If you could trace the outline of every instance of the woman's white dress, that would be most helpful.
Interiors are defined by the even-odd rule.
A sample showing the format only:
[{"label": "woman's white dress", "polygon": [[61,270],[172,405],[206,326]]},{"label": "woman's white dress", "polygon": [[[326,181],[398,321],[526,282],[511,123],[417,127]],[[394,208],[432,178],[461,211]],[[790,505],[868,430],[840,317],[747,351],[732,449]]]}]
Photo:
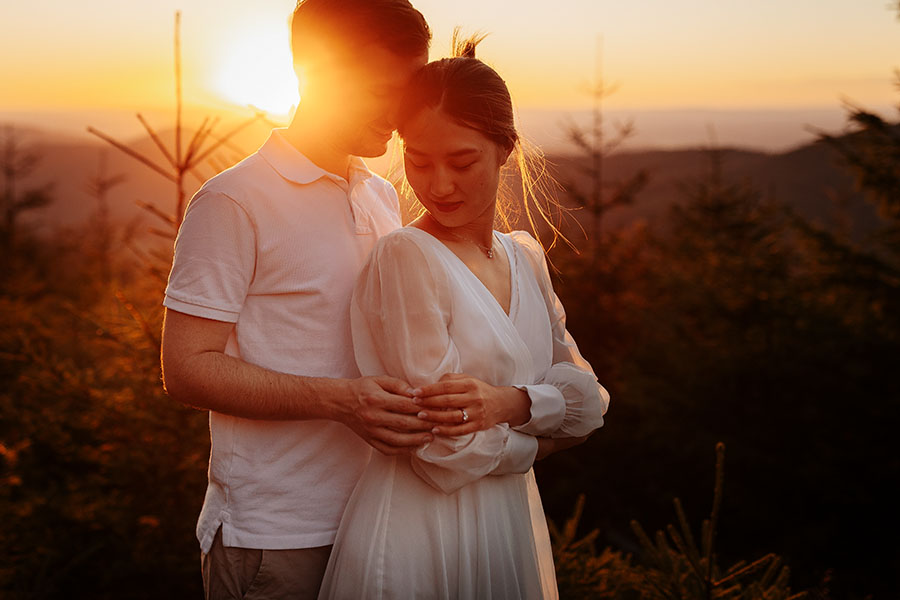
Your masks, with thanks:
[{"label": "woman's white dress", "polygon": [[557,591],[548,530],[531,466],[538,446],[534,436],[579,437],[601,426],[609,398],[566,330],[563,308],[554,293],[540,245],[527,232],[495,233],[509,259],[511,300],[509,314],[464,263],[440,241],[418,228],[406,227],[381,238],[358,280],[351,308],[354,348],[362,375],[390,374],[416,386],[434,382],[447,373],[465,373],[497,386],[513,385],[527,389],[532,400],[532,420],[515,429],[503,424],[470,435],[437,438],[410,457],[388,457],[376,452],[348,502],[336,539],[319,597],[342,599],[482,599],[557,598]]}]

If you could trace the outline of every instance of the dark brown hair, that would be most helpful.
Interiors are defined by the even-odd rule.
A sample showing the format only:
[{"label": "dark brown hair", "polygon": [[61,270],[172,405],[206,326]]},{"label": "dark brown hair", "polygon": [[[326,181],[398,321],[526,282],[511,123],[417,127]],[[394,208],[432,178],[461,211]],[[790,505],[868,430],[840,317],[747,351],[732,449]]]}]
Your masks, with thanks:
[{"label": "dark brown hair", "polygon": [[302,62],[317,45],[322,43],[351,54],[370,44],[375,44],[401,56],[415,56],[426,53],[430,44],[431,32],[422,14],[412,6],[408,0],[298,0],[293,13],[291,23],[291,46],[295,62]]},{"label": "dark brown hair", "polygon": [[497,217],[501,228],[510,230],[515,213],[523,213],[536,237],[540,241],[538,219],[549,227],[553,237],[550,247],[559,239],[571,244],[559,230],[558,223],[562,209],[553,192],[559,187],[546,170],[546,163],[540,149],[520,138],[516,127],[514,106],[506,83],[493,68],[475,57],[475,48],[486,35],[479,34],[463,39],[456,29],[452,40],[453,56],[427,64],[413,77],[399,104],[398,132],[403,139],[406,125],[423,109],[435,108],[461,125],[476,130],[510,154],[520,180],[522,198],[521,203],[516,202],[505,189],[500,192],[497,205]]},{"label": "dark brown hair", "polygon": [[475,57],[475,47],[485,36],[480,34],[461,41],[455,31],[453,41],[454,57],[442,59],[428,64],[414,76],[400,102],[398,114],[402,116],[398,129],[402,137],[404,123],[421,110],[427,108],[438,108],[461,125],[477,130],[508,152],[512,151],[518,139],[512,102],[506,83],[491,67]]}]

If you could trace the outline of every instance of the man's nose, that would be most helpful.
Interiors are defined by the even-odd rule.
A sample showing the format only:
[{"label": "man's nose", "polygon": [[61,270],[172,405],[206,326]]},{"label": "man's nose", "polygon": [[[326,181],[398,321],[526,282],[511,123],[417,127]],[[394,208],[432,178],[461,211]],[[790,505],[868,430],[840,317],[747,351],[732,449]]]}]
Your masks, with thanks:
[{"label": "man's nose", "polygon": [[399,102],[392,102],[389,107],[385,109],[384,113],[383,122],[393,131],[397,129],[399,118],[399,107],[398,109]]}]

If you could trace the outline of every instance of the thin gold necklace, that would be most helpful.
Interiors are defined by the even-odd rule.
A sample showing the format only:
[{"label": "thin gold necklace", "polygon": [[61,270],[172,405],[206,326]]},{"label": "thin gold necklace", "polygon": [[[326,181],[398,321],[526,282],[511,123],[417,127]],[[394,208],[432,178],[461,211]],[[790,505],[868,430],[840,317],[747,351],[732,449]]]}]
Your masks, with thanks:
[{"label": "thin gold necklace", "polygon": [[493,240],[493,232],[492,235],[492,241],[491,246],[486,246],[473,239],[462,236],[445,228],[445,232],[459,241],[468,242],[475,245],[485,254],[488,259],[494,259]]},{"label": "thin gold necklace", "polygon": [[433,222],[437,229],[459,241],[470,243],[476,246],[485,254],[488,259],[494,259],[494,251],[493,247],[494,239],[493,230],[491,234],[491,246],[486,246],[471,238],[466,237],[459,234],[446,227],[441,224],[429,214],[429,218]]}]

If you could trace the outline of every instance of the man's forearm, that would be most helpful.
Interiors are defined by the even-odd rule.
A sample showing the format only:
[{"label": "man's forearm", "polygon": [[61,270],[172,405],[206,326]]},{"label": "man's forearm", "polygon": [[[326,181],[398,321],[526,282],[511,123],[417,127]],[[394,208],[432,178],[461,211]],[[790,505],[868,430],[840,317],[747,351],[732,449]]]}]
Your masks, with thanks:
[{"label": "man's forearm", "polygon": [[161,357],[164,385],[171,397],[187,405],[247,419],[268,420],[295,420],[328,419],[344,424],[378,450],[388,454],[405,452],[432,439],[430,431],[435,424],[415,417],[420,408],[411,400],[408,383],[389,377],[364,377],[349,379],[298,376],[272,371],[229,356],[224,351],[234,324],[195,317],[167,309],[163,328]]},{"label": "man's forearm", "polygon": [[324,419],[341,420],[347,400],[352,394],[350,380],[300,376],[272,371],[216,351],[208,351],[184,358],[175,365],[169,364],[163,357],[163,379],[165,388],[171,397],[189,406],[248,419],[276,420]]}]

